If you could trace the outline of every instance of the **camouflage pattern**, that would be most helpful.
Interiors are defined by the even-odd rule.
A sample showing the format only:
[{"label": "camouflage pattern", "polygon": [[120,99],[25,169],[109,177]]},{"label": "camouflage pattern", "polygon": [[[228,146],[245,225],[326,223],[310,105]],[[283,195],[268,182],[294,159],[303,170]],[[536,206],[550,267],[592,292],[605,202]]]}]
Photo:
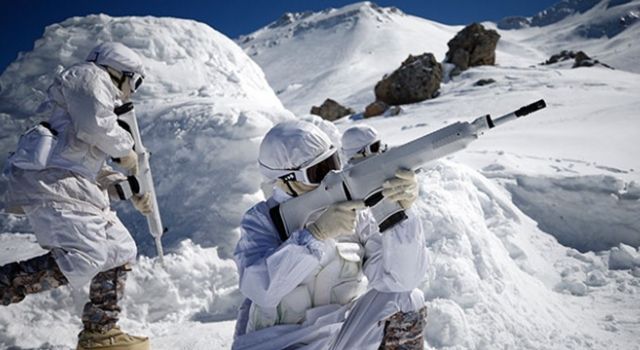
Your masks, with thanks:
[{"label": "camouflage pattern", "polygon": [[383,339],[378,350],[424,350],[423,330],[426,322],[427,311],[425,306],[423,308],[417,311],[407,312],[398,312],[385,320],[384,332]]},{"label": "camouflage pattern", "polygon": [[82,320],[85,330],[93,332],[105,333],[113,329],[118,320],[121,309],[118,305],[118,301],[122,298],[125,286],[127,272],[131,270],[127,264],[123,266],[99,273],[92,279],[90,286],[89,302],[85,304],[83,311]]},{"label": "camouflage pattern", "polygon": [[44,255],[40,256],[24,261],[11,263],[0,267],[0,296],[2,305],[7,305],[19,302],[23,300],[27,294],[32,294],[41,292],[59,287],[68,283],[68,281],[59,268],[51,252]]}]

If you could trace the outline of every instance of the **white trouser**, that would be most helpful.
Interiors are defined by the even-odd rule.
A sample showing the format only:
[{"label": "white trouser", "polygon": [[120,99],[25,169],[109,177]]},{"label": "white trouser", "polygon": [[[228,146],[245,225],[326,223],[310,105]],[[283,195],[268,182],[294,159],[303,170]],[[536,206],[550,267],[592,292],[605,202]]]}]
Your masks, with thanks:
[{"label": "white trouser", "polygon": [[384,329],[384,320],[399,311],[405,312],[416,311],[424,306],[423,294],[418,288],[410,292],[386,293],[370,290],[350,304],[339,308],[327,314],[318,317],[312,323],[306,322],[301,325],[278,325],[266,328],[240,336],[235,340],[232,349],[237,350],[301,349],[308,350],[340,350],[345,349],[377,350],[382,340]]},{"label": "white trouser", "polygon": [[86,284],[98,273],[135,261],[137,251],[135,243],[128,231],[117,217],[113,211],[107,208],[104,212],[63,208],[57,208],[51,205],[25,207],[25,211],[39,243],[45,249],[52,250],[58,266],[73,287],[79,288]]}]

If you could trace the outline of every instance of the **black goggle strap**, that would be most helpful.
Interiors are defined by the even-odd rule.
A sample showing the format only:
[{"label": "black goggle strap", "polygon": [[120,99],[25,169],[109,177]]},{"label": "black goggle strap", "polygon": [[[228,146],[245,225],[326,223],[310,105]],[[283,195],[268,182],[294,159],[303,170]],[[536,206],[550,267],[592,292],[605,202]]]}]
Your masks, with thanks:
[{"label": "black goggle strap", "polygon": [[298,194],[293,188],[290,183],[291,181],[295,181],[296,179],[295,175],[294,173],[290,173],[285,175],[280,177],[280,178],[286,185],[291,192],[291,193],[293,197],[297,197],[299,195]]}]

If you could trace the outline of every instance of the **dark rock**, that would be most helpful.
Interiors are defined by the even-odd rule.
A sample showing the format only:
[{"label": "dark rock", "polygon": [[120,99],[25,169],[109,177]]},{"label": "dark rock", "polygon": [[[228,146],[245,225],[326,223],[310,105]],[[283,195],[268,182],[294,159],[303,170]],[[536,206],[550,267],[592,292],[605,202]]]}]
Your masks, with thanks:
[{"label": "dark rock", "polygon": [[484,65],[495,65],[495,51],[500,35],[494,30],[486,30],[481,24],[473,23],[462,30],[451,40],[448,43],[449,50],[446,55],[445,62],[452,63],[456,66],[451,74],[456,75],[470,67]]},{"label": "dark rock", "polygon": [[419,102],[436,96],[442,80],[442,66],[431,53],[425,53],[416,57],[411,55],[401,64],[401,66],[389,75],[385,75],[382,80],[377,83],[375,87],[375,92],[376,100],[385,102],[390,105],[398,105]]},{"label": "dark rock", "polygon": [[375,101],[367,106],[363,114],[363,118],[367,118],[384,114],[385,112],[389,107],[385,102],[381,101]]},{"label": "dark rock", "polygon": [[574,64],[571,68],[586,67],[591,67],[595,65],[601,65],[608,68],[613,69],[613,68],[606,64],[594,59],[590,58],[585,52],[581,51],[576,52],[567,50],[563,50],[558,54],[552,55],[548,60],[540,64],[544,65],[548,65],[572,59],[574,60]]},{"label": "dark rock", "polygon": [[481,79],[477,81],[472,85],[476,86],[483,86],[495,83],[496,82],[494,79],[490,78],[488,79]]},{"label": "dark rock", "polygon": [[314,106],[311,109],[310,113],[319,116],[328,121],[333,121],[342,117],[356,113],[353,109],[345,107],[341,105],[337,102],[331,99],[326,99],[320,107]]},{"label": "dark rock", "polygon": [[541,64],[546,65],[555,64],[555,63],[571,59],[575,59],[576,55],[574,51],[564,50],[560,52],[560,53],[552,55],[548,60]]}]

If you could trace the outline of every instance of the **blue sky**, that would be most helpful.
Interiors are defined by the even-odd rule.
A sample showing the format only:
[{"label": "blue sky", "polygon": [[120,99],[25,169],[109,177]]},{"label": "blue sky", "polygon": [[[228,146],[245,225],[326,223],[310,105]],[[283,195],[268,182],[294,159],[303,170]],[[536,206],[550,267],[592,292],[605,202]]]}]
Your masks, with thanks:
[{"label": "blue sky", "polygon": [[[113,16],[140,15],[166,16],[193,19],[203,22],[232,38],[249,33],[268,24],[286,12],[316,11],[332,7],[340,7],[357,1],[329,0],[318,0],[302,1],[290,0],[252,1],[246,0],[220,1],[192,0],[171,1],[163,0],[0,0],[0,41],[2,49],[0,53],[0,72],[4,70],[9,63],[16,59],[18,52],[32,50],[34,41],[42,36],[45,26],[59,22],[69,17],[100,13],[108,14]],[[530,16],[560,0],[416,0],[412,1],[404,0],[391,1],[381,0],[374,2],[382,6],[395,6],[407,13],[447,24],[467,24],[474,21],[495,20],[512,15],[521,15]]]}]

